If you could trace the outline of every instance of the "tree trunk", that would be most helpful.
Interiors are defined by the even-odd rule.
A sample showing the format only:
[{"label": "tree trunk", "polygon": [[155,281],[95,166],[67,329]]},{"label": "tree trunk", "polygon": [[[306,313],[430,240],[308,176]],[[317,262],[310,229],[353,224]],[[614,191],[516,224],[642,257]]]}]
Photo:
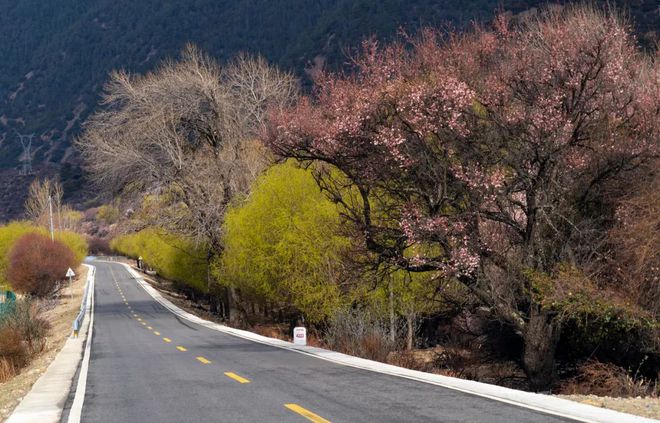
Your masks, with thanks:
[{"label": "tree trunk", "polygon": [[406,348],[409,352],[413,349],[414,339],[414,325],[415,313],[408,313],[406,317],[407,323],[407,339]]},{"label": "tree trunk", "polygon": [[228,291],[229,297],[229,321],[233,326],[245,329],[250,326],[250,322],[248,314],[242,302],[242,299],[239,291],[233,287],[229,287]]},{"label": "tree trunk", "polygon": [[208,248],[206,260],[207,270],[207,290],[209,297],[209,309],[210,313],[214,314],[218,314],[218,299],[216,294],[214,293],[213,284],[211,273],[211,266],[214,256],[213,250]]},{"label": "tree trunk", "polygon": [[394,296],[391,277],[390,276],[388,283],[389,297],[390,331],[390,342],[394,345],[396,341],[396,329],[395,325],[396,323],[395,319],[394,300]]},{"label": "tree trunk", "polygon": [[551,313],[541,311],[538,306],[534,305],[531,310],[530,317],[525,329],[523,337],[524,343],[523,366],[530,383],[530,388],[535,391],[549,390],[555,378],[555,357],[556,347],[559,340],[560,330],[559,322],[554,317]]}]

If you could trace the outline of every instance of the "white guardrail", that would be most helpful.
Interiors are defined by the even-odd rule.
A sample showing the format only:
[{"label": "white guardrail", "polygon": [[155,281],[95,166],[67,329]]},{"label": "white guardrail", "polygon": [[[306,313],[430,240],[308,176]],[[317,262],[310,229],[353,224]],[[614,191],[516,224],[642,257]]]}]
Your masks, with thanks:
[{"label": "white guardrail", "polygon": [[82,299],[81,303],[80,312],[74,320],[72,326],[73,332],[72,337],[78,337],[79,331],[82,325],[85,315],[91,306],[91,300],[90,302],[91,292],[91,285],[90,281],[93,280],[95,273],[95,267],[89,267],[87,279],[84,293]]}]

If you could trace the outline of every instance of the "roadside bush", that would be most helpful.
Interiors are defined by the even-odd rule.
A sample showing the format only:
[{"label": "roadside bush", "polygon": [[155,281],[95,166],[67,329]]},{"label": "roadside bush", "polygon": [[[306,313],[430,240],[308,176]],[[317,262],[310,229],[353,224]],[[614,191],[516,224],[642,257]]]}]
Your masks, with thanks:
[{"label": "roadside bush", "polygon": [[558,357],[569,362],[589,357],[626,368],[639,368],[639,373],[649,377],[657,378],[657,369],[660,362],[660,323],[651,315],[626,304],[620,304],[612,300],[601,299],[581,302],[584,303],[565,318],[557,352]]},{"label": "roadside bush", "polygon": [[29,296],[16,302],[13,312],[4,319],[0,325],[2,327],[8,327],[17,330],[30,353],[36,353],[40,352],[44,349],[47,333],[50,326],[49,322],[40,317],[40,303],[31,299]]},{"label": "roadside bush", "polygon": [[64,278],[68,268],[76,266],[77,262],[76,257],[72,250],[59,240],[52,241],[46,236],[31,232],[18,239],[9,254],[9,266],[7,270],[7,278],[14,291],[24,294],[28,294],[43,297],[50,295],[57,290],[58,282]]},{"label": "roadside bush", "polygon": [[47,232],[42,228],[37,227],[28,222],[18,221],[0,227],[0,288],[9,285],[7,278],[7,269],[9,265],[9,253],[17,240],[26,234],[31,233],[41,233],[45,235]]},{"label": "roadside bush", "polygon": [[331,318],[325,333],[325,339],[330,349],[347,354],[378,361],[386,362],[389,354],[397,349],[396,342],[390,341],[389,324],[366,309],[340,309]]},{"label": "roadside bush", "polygon": [[48,322],[39,316],[39,304],[28,297],[17,301],[13,310],[0,321],[0,384],[19,373],[20,369],[28,364],[33,355],[42,352],[46,344],[47,333],[50,326]]},{"label": "roadside bush", "polygon": [[636,374],[632,375],[625,369],[610,363],[602,363],[591,359],[578,368],[577,375],[562,383],[559,387],[559,393],[569,395],[575,394],[582,395],[591,395],[617,397],[643,397],[647,396],[656,397],[660,396],[660,385],[657,380],[655,381],[641,377]]},{"label": "roadside bush", "polygon": [[0,383],[4,382],[16,375],[23,366],[27,363],[28,355],[27,349],[22,341],[21,335],[19,331],[11,327],[0,327]]}]

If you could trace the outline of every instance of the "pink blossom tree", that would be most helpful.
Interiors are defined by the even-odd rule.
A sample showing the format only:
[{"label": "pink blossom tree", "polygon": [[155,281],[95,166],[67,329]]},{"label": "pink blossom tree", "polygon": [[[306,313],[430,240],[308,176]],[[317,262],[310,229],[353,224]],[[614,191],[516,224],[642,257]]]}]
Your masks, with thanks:
[{"label": "pink blossom tree", "polygon": [[[545,11],[535,18],[514,24],[498,17],[491,32],[480,28],[469,34],[444,38],[428,30],[415,39],[381,48],[373,40],[365,43],[351,75],[323,74],[316,79],[316,95],[302,98],[294,108],[276,113],[265,137],[275,153],[307,163],[321,162],[316,175],[321,188],[345,210],[345,216],[363,232],[366,247],[388,263],[412,272],[435,271],[462,282],[495,317],[510,325],[524,340],[522,363],[533,389],[544,389],[554,380],[554,353],[559,336],[561,313],[548,298],[566,294],[559,281],[561,265],[580,266],[582,260],[595,254],[596,241],[605,235],[605,211],[593,208],[599,202],[599,187],[611,178],[658,155],[660,92],[658,65],[638,50],[629,28],[615,16],[591,8],[573,7]],[[552,281],[549,291],[537,285],[540,279]]]}]

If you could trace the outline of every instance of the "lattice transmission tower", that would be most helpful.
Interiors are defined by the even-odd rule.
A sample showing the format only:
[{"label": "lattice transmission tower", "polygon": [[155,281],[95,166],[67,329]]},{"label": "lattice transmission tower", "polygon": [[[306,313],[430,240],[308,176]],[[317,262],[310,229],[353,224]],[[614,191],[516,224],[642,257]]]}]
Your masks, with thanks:
[{"label": "lattice transmission tower", "polygon": [[21,164],[20,175],[24,176],[33,175],[32,163],[32,155],[31,151],[32,145],[32,141],[35,135],[34,134],[26,135],[18,134],[23,150],[20,160]]}]

